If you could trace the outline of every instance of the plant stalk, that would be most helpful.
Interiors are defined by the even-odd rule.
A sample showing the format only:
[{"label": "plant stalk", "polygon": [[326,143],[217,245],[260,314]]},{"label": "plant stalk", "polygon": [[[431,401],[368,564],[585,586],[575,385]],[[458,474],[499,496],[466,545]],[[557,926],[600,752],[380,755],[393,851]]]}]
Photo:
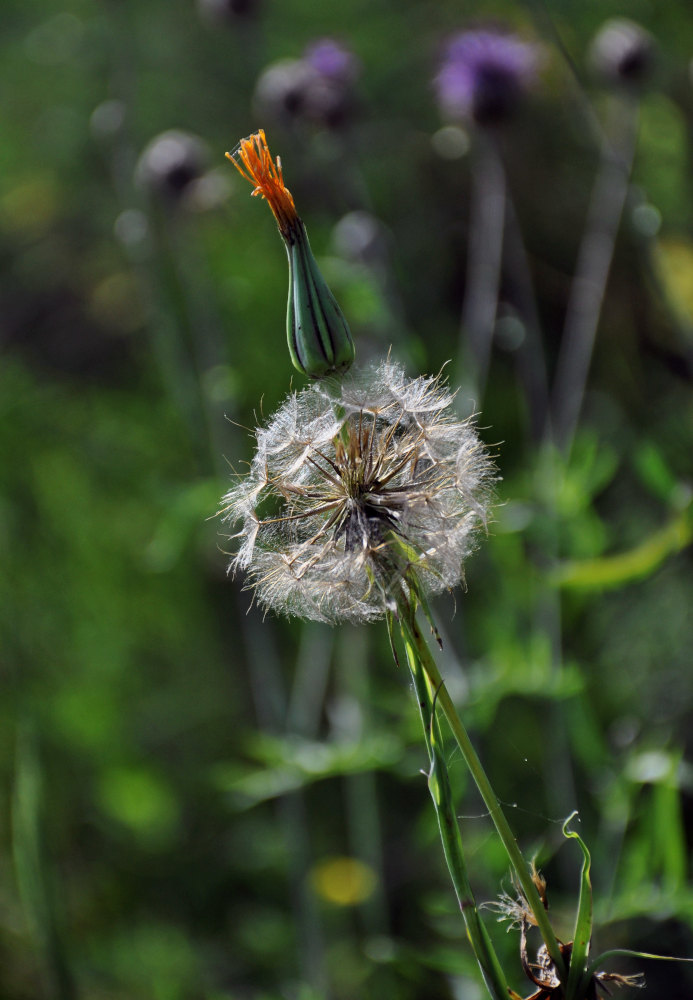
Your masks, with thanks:
[{"label": "plant stalk", "polygon": [[406,642],[413,647],[429,682],[436,695],[451,728],[461,752],[492,819],[526,899],[533,914],[544,942],[561,980],[565,981],[566,967],[558,942],[537,889],[532,880],[528,866],[518,846],[513,833],[464,725],[458,715],[433,657],[415,619],[415,609],[404,599],[399,602],[399,623]]},{"label": "plant stalk", "polygon": [[436,693],[424,668],[417,649],[404,629],[403,636],[407,658],[417,697],[430,763],[428,786],[435,806],[444,853],[468,936],[487,988],[494,1000],[505,1000],[514,995],[508,988],[503,971],[477,907],[469,880],[460,832],[454,810],[448,769],[435,707]]}]

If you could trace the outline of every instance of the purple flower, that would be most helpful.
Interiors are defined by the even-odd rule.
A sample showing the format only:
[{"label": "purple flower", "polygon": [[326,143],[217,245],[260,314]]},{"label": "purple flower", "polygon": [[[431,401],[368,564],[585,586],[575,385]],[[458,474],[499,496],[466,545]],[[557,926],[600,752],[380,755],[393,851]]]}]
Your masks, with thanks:
[{"label": "purple flower", "polygon": [[341,83],[351,83],[358,77],[360,68],[358,61],[354,54],[332,38],[324,38],[311,43],[304,52],[304,60],[322,76],[330,80]]},{"label": "purple flower", "polygon": [[488,30],[477,30],[460,33],[449,40],[435,82],[439,104],[444,115],[453,119],[472,119],[482,125],[495,123],[508,117],[513,111],[524,93],[535,79],[539,62],[537,46],[522,41],[515,35]]},{"label": "purple flower", "polygon": [[301,59],[283,60],[267,67],[258,80],[255,95],[255,102],[259,112],[287,120],[296,119],[310,122],[320,127],[337,129],[348,123],[355,110],[355,93],[354,86],[360,71],[360,63],[353,53],[332,39],[324,38],[309,44]]}]

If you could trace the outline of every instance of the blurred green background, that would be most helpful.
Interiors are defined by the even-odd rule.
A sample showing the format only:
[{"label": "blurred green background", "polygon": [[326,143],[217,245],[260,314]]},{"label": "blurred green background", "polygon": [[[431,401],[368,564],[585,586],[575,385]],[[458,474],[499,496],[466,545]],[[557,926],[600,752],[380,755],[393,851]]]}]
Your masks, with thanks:
[{"label": "blurred green background", "polygon": [[[501,132],[501,153],[536,297],[540,359],[552,373],[598,156],[598,129],[612,95],[587,71],[587,48],[606,17],[628,14],[654,35],[658,51],[655,72],[639,94],[639,145],[574,447],[552,478],[537,443],[523,371],[528,326],[510,266],[501,281],[499,317],[480,423],[502,474],[496,522],[467,570],[468,592],[438,602],[436,612],[446,641],[441,664],[527,855],[538,854],[560,936],[569,939],[581,858],[561,837],[561,821],[576,807],[593,857],[598,946],[693,955],[693,727],[693,580],[690,561],[693,339],[693,9],[683,0],[479,1],[349,0],[333,5],[293,0],[198,5],[192,0],[4,0],[1,21],[0,198],[0,998],[11,1000],[266,1000],[481,998],[477,977],[447,878],[421,767],[426,761],[405,673],[392,664],[383,627],[338,630],[262,618],[240,582],[226,578],[228,541],[214,513],[231,475],[252,453],[252,427],[287,393],[292,377],[284,342],[285,260],[274,222],[222,155],[242,137],[264,125],[335,294],[349,317],[361,360],[393,351],[414,375],[459,358],[474,134],[440,118],[432,82],[444,39],[476,19],[498,20],[544,48],[540,80],[516,119]],[[311,115],[291,100],[258,102],[256,82],[277,59],[299,60],[311,41],[335,37],[359,62],[342,101]],[[450,756],[477,898],[489,901],[510,884],[506,864],[459,759]],[[654,1000],[691,997],[693,979],[682,965],[638,963]],[[149,143],[172,128],[185,155],[175,174],[163,175]],[[488,920],[516,989],[525,993],[517,939]]]}]

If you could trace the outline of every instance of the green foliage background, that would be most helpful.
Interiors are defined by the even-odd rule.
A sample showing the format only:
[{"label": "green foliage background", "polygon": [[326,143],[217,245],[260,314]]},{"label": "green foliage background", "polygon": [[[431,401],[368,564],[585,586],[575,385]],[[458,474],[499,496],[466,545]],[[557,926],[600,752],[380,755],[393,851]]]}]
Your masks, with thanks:
[{"label": "green foliage background", "polygon": [[[503,138],[503,156],[536,287],[547,365],[553,366],[598,153],[588,109],[601,118],[607,97],[585,70],[588,42],[607,15],[637,18],[658,40],[658,70],[642,101],[633,193],[621,227],[575,448],[553,494],[529,423],[513,337],[497,335],[481,423],[502,475],[496,523],[467,572],[469,591],[436,607],[445,640],[442,667],[527,854],[538,853],[560,936],[569,939],[581,858],[561,837],[561,821],[576,807],[592,854],[599,945],[693,955],[692,813],[693,591],[690,560],[693,427],[692,10],[686,2],[583,0],[461,3],[381,0],[318,6],[307,0],[264,0],[257,17],[209,28],[191,0],[4,0],[1,32],[0,325],[0,999],[215,1000],[480,997],[420,772],[425,757],[405,673],[392,664],[383,628],[335,631],[263,618],[226,571],[225,540],[213,515],[230,476],[252,453],[251,426],[286,394],[292,378],[284,343],[285,263],[272,219],[222,157],[241,137],[264,125],[364,359],[393,350],[415,374],[457,358],[469,213],[469,156],[443,160],[432,140],[441,126],[431,82],[441,42],[473,17],[500,20],[546,46],[541,85]],[[326,34],[341,39],[361,60],[357,110],[346,131],[258,120],[251,98],[261,69]],[[150,203],[132,181],[138,155],[155,135],[173,127],[202,136],[210,149],[211,208]],[[453,754],[462,827],[478,899],[493,899],[510,879],[487,818]],[[332,227],[353,209],[372,212],[384,234],[377,264],[340,257]],[[693,981],[683,967],[647,965],[651,997],[688,998]],[[515,936],[494,931],[517,989],[525,992]],[[556,44],[555,28],[579,70],[578,86]]]}]

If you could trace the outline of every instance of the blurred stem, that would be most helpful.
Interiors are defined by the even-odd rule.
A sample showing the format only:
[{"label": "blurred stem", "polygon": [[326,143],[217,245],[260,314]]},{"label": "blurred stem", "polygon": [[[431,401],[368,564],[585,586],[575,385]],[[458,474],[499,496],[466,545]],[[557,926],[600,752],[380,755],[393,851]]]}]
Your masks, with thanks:
[{"label": "blurred stem", "polygon": [[43,833],[46,827],[43,815],[44,800],[42,775],[37,736],[33,725],[24,723],[19,726],[17,739],[15,777],[12,810],[12,841],[15,871],[21,898],[39,949],[49,982],[48,995],[56,1000],[73,1000],[77,995],[59,930],[49,867],[46,860]]},{"label": "blurred stem", "polygon": [[552,400],[553,431],[557,444],[569,455],[583,400],[595,339],[622,214],[628,191],[636,144],[638,113],[638,100],[631,94],[619,94],[612,97],[606,133],[608,138],[603,143],[598,171],[590,202],[585,230],[580,247],[567,308],[564,330],[558,358]]},{"label": "blurred stem", "polygon": [[423,665],[417,648],[408,630],[402,629],[407,658],[417,697],[430,764],[428,784],[436,811],[443,848],[460,909],[464,919],[468,937],[489,992],[495,1000],[508,1000],[509,991],[504,974],[486,929],[480,917],[468,876],[460,832],[452,801],[452,793],[446,759],[442,749],[442,738],[435,710],[437,691]]},{"label": "blurred stem", "polygon": [[123,5],[115,0],[110,0],[104,4],[108,24],[111,98],[121,103],[124,110],[124,121],[113,133],[101,137],[104,157],[121,210],[138,211],[147,222],[147,242],[123,245],[123,249],[132,268],[155,303],[155,313],[148,325],[153,354],[165,389],[177,409],[182,415],[201,467],[206,470],[210,464],[209,435],[201,394],[189,353],[183,342],[178,317],[179,303],[170,265],[162,253],[162,218],[156,218],[149,205],[145,211],[132,187],[137,154],[130,133],[131,110],[138,101],[138,61],[130,15]]},{"label": "blurred stem", "polygon": [[221,449],[218,449],[202,380],[202,374],[197,353],[197,330],[191,321],[188,295],[181,279],[180,264],[171,236],[173,220],[166,219],[164,211],[150,205],[148,216],[151,252],[149,282],[157,301],[158,309],[157,321],[153,330],[154,348],[167,388],[179,409],[185,416],[186,424],[201,464],[205,468],[218,466]]},{"label": "blurred stem", "polygon": [[472,153],[469,234],[465,294],[462,310],[457,384],[463,387],[464,394],[473,397],[477,408],[481,406],[487,380],[497,309],[501,269],[505,215],[506,184],[504,169],[492,136],[480,129]]},{"label": "blurred stem", "polygon": [[149,249],[147,281],[158,304],[157,321],[153,330],[154,345],[167,389],[183,413],[203,469],[211,468],[222,479],[228,471],[222,455],[238,451],[232,446],[237,433],[234,423],[225,415],[222,402],[211,397],[209,375],[230,365],[229,352],[225,343],[212,289],[206,279],[206,264],[199,246],[199,236],[192,219],[186,218],[172,206],[157,205],[152,198],[148,207]]},{"label": "blurred stem", "polygon": [[488,810],[538,927],[550,956],[563,982],[566,970],[560,948],[546,911],[531,877],[529,868],[518,846],[512,831],[464,725],[459,717],[432,655],[417,624],[415,610],[403,595],[398,603],[399,623],[406,643],[413,648],[444,712],[464,759]]},{"label": "blurred stem", "polygon": [[568,69],[573,82],[573,90],[576,104],[592,136],[597,143],[603,141],[604,133],[600,122],[587,93],[582,73],[564,41],[547,0],[523,0],[524,5],[530,9],[532,19],[535,23],[538,37],[550,39],[562,57]]},{"label": "blurred stem", "polygon": [[[371,935],[385,934],[389,932],[386,902],[383,895],[384,872],[382,837],[375,771],[370,770],[345,776],[345,797],[349,844],[351,852],[377,874],[376,889],[360,906],[359,913],[364,929]],[[347,699],[347,710],[344,714],[345,722],[340,725],[339,737],[351,744],[357,744],[365,732],[372,731],[373,721],[369,716],[373,698],[370,682],[371,673],[368,667],[370,630],[345,625],[338,633],[337,646],[337,678],[342,690],[341,697]]]},{"label": "blurred stem", "polygon": [[[211,467],[220,477],[227,472],[220,455],[236,452],[230,442],[236,433],[231,422],[225,419],[222,405],[210,398],[210,385],[205,383],[205,376],[219,366],[229,364],[228,350],[212,292],[206,277],[207,265],[199,249],[199,221],[170,204],[143,203],[133,186],[137,153],[130,135],[131,112],[138,99],[138,54],[134,45],[131,17],[120,2],[109,0],[105,4],[109,31],[110,89],[112,97],[124,107],[124,121],[113,133],[101,136],[104,155],[121,210],[139,212],[147,223],[147,238],[140,243],[122,245],[133,271],[154,302],[154,314],[148,324],[153,353],[164,388],[183,418],[201,468],[205,470]],[[238,45],[238,52],[246,56],[253,48]]]},{"label": "blurred stem", "polygon": [[[544,456],[547,470],[548,504],[551,515],[547,520],[548,562],[553,572],[560,550],[560,522],[558,512],[559,477],[563,475],[563,462],[569,458],[583,402],[595,340],[622,215],[628,194],[637,136],[638,102],[632,94],[612,95],[606,128],[602,134],[601,155],[570,293],[552,393],[550,412],[544,435]],[[552,703],[546,722],[555,753],[546,778],[555,802],[566,812],[576,800],[566,729],[562,707]],[[558,666],[562,660],[560,595],[554,590],[547,593],[540,609],[552,643],[554,663]]]},{"label": "blurred stem", "polygon": [[279,799],[278,808],[280,827],[285,833],[287,846],[290,857],[289,871],[293,913],[295,922],[301,974],[318,996],[329,1000],[330,993],[325,961],[325,952],[321,924],[316,899],[307,876],[313,860],[313,853],[309,833],[311,820],[307,808],[305,796],[298,791],[283,796]]},{"label": "blurred stem", "polygon": [[510,195],[506,199],[506,219],[504,257],[504,274],[524,326],[525,332],[524,340],[517,349],[517,365],[527,404],[530,436],[533,442],[539,442],[544,432],[548,410],[548,376],[541,335],[541,326],[530,265],[520,226]]},{"label": "blurred stem", "polygon": [[[324,945],[316,899],[310,888],[307,876],[312,862],[311,828],[304,793],[299,790],[279,797],[277,804],[279,830],[284,832],[288,849],[291,899],[302,974],[316,994],[329,1000]],[[296,721],[297,704],[301,692],[294,691],[289,701],[283,684],[281,659],[268,623],[261,623],[249,616],[246,621],[247,660],[250,666],[249,675],[252,695],[260,728],[275,735],[283,732],[291,721]],[[315,632],[311,625],[304,623],[298,661],[310,658],[313,681],[321,684],[321,676],[329,667],[331,644],[319,648],[314,644]],[[319,709],[317,705],[309,709],[298,729],[302,735],[310,733],[313,725],[317,723]],[[300,683],[310,682],[306,674],[299,671]]]},{"label": "blurred stem", "polygon": [[321,718],[324,708],[334,644],[333,631],[307,621],[301,626],[299,646],[285,721],[287,733],[299,735],[306,739],[316,739],[319,733]]}]

